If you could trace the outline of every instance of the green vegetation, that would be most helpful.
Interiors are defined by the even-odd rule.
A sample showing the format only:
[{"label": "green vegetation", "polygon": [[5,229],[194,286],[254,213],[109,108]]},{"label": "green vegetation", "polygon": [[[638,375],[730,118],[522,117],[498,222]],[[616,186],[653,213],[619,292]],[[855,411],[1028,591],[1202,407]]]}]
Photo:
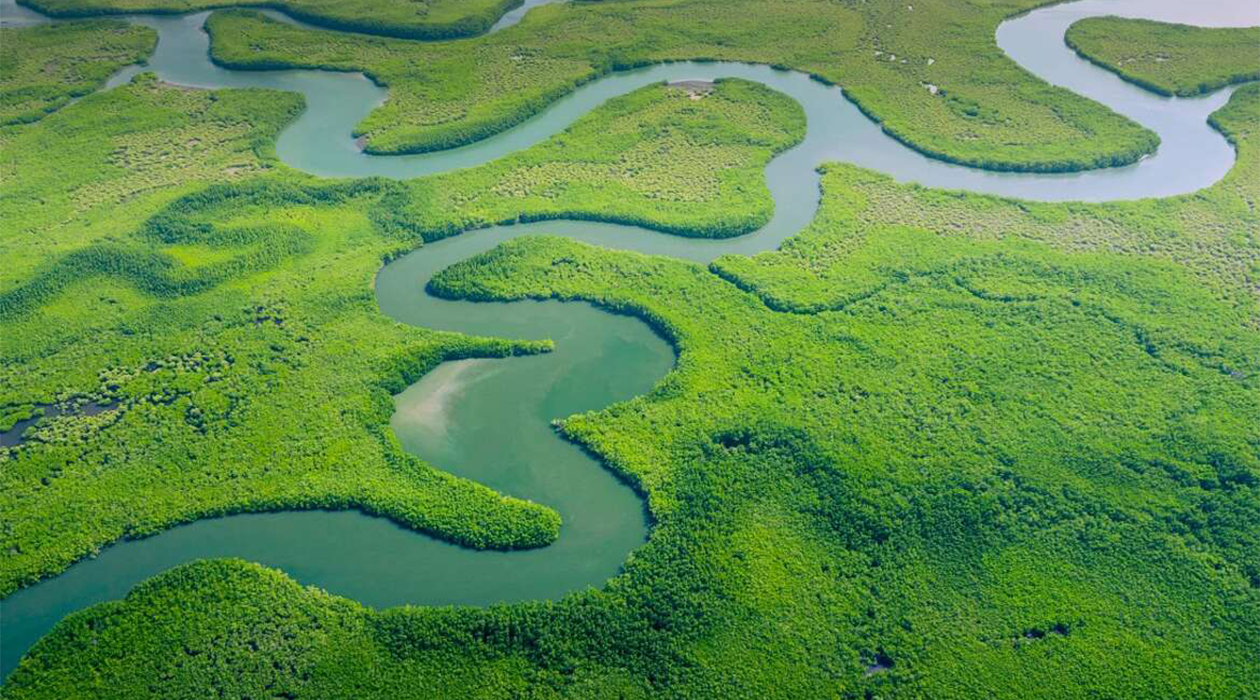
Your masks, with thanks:
[{"label": "green vegetation", "polygon": [[523,4],[521,0],[204,0],[21,0],[24,4],[53,17],[79,17],[110,14],[147,13],[175,14],[227,7],[246,6],[278,9],[297,19],[333,29],[415,39],[447,39],[484,33],[506,12]]},{"label": "green vegetation", "polygon": [[[78,613],[55,630],[9,680],[8,697],[152,694],[290,695],[300,697],[555,696],[560,697],[763,696],[786,697],[1250,697],[1260,689],[1251,664],[1260,631],[1260,466],[1253,426],[1260,404],[1254,300],[1219,297],[1205,279],[1144,248],[1113,249],[1108,240],[1077,238],[1069,217],[1078,205],[1028,206],[994,198],[953,197],[952,208],[972,215],[960,229],[947,220],[919,221],[917,204],[952,197],[883,181],[888,198],[866,202],[860,228],[837,216],[872,189],[854,168],[831,168],[825,178],[825,212],[807,238],[849,242],[828,264],[880,278],[881,288],[834,311],[781,313],[701,266],[541,237],[519,239],[447,270],[432,286],[443,295],[485,299],[581,298],[652,320],[680,349],[679,367],[649,396],[563,422],[564,433],[594,450],[647,491],[655,525],[651,539],[607,587],[552,602],[476,609],[370,609],[295,584],[280,574],[238,561],[203,562],[175,569],[137,588],[126,600]],[[1256,197],[1237,182],[1255,172],[1258,89],[1245,89],[1217,119],[1244,146],[1238,171],[1212,197]],[[1160,202],[1089,206],[1124,229],[1199,204],[1196,196]],[[1059,214],[1063,239],[972,228],[988,217],[1037,221]],[[1256,246],[1234,235],[1255,220],[1246,206],[1220,241],[1255,263]],[[760,256],[762,266],[807,267],[809,262],[788,253]],[[1178,258],[1212,253],[1187,248]]]},{"label": "green vegetation", "polygon": [[1192,96],[1213,91],[1227,85],[1260,79],[1260,27],[1242,28],[1206,28],[1114,17],[1087,18],[1074,23],[1065,34],[1065,41],[1082,57],[1144,88],[1163,95]]},{"label": "green vegetation", "polygon": [[947,160],[1003,170],[1061,171],[1131,163],[1157,148],[1158,137],[1104,107],[1028,75],[994,45],[994,30],[1003,17],[1038,4],[1038,0],[974,3],[931,0],[911,5],[889,1],[860,3],[813,0],[646,0],[642,2],[566,3],[538,7],[519,26],[474,40],[431,44],[302,30],[247,11],[222,11],[208,19],[214,61],[241,68],[305,67],[363,71],[391,89],[390,99],[357,127],[371,153],[395,153],[434,150],[469,143],[523,121],[579,85],[616,70],[655,63],[691,59],[734,60],[789,67],[845,87],[845,94],[895,138],[920,151]]},{"label": "green vegetation", "polygon": [[97,90],[121,67],[143,61],[155,49],[157,33],[146,27],[131,26],[115,21],[86,21],[33,27],[0,29],[0,126],[33,122],[62,107],[71,100]]},{"label": "green vegetation", "polygon": [[140,219],[125,213],[137,208],[154,211],[162,204],[211,183],[239,180],[275,169],[270,156],[278,130],[302,109],[301,97],[246,90],[214,92],[173,87],[160,82],[151,74],[142,74],[122,88],[89,96],[74,108],[46,117],[38,128],[12,127],[0,129],[0,148],[5,153],[6,181],[0,196],[0,216],[6,221],[6,235],[0,239],[0,251],[7,263],[2,295],[21,284],[38,267],[89,244],[114,242]]},{"label": "green vegetation", "polygon": [[[1253,290],[1260,284],[1260,195],[1254,186],[1260,174],[1255,115],[1260,114],[1260,86],[1241,87],[1227,106],[1210,120],[1237,147],[1239,158],[1231,172],[1214,187],[1182,197],[1101,204],[1020,202],[1017,206],[993,196],[896,186],[885,176],[844,165],[827,165],[827,181],[844,196],[826,198],[812,226],[783,244],[781,251],[751,257],[727,256],[714,262],[714,271],[760,297],[774,309],[804,313],[840,308],[879,289],[887,275],[876,265],[854,265],[855,248],[881,238],[885,232],[909,226],[985,241],[1000,235],[1045,243],[1065,251],[1103,251],[1120,254],[1139,254],[1173,262],[1190,273],[1217,298],[1244,310],[1254,304]],[[923,258],[919,264],[929,270],[939,262],[929,254],[907,249],[906,256]]]},{"label": "green vegetation", "polygon": [[[367,609],[248,562],[216,559],[178,567],[135,588],[126,599],[75,613],[41,641],[0,690],[4,698],[153,697],[437,697],[1242,698],[1260,695],[1254,660],[1260,641],[1260,307],[1253,292],[1260,284],[1260,85],[1245,85],[1211,121],[1237,146],[1239,161],[1224,182],[1191,196],[1110,204],[1038,204],[903,185],[851,166],[827,166],[818,220],[778,252],[699,265],[541,237],[521,238],[445,270],[430,286],[440,295],[473,299],[574,298],[644,318],[677,346],[679,365],[647,396],[565,420],[558,427],[647,494],[653,535],[608,585],[551,602],[472,608]],[[0,127],[7,173],[0,200],[6,273],[0,281],[0,415],[7,424],[51,402],[118,401],[114,412],[46,418],[22,447],[0,450],[0,591],[10,591],[108,542],[214,513],[283,507],[359,507],[474,547],[534,546],[555,537],[555,513],[447,475],[402,452],[387,428],[393,394],[444,359],[547,350],[546,344],[470,338],[401,326],[379,315],[369,286],[381,260],[461,228],[504,219],[604,215],[703,236],[727,235],[765,219],[767,194],[755,177],[772,153],[800,139],[799,111],[762,87],[726,80],[701,101],[655,85],[609,103],[549,141],[496,164],[410,183],[314,180],[277,165],[269,144],[301,102],[273,92],[179,90],[142,75],[131,85],[87,98],[32,125]],[[705,161],[731,169],[702,178]]]},{"label": "green vegetation", "polygon": [[41,127],[2,132],[4,151],[12,155],[0,212],[7,224],[2,246],[7,268],[0,296],[4,322],[1,405],[15,408],[87,396],[121,403],[113,412],[45,421],[26,445],[3,451],[3,591],[53,572],[118,537],[142,535],[215,513],[281,508],[359,507],[476,547],[536,546],[553,540],[560,524],[555,513],[434,470],[402,452],[387,427],[393,395],[443,359],[538,351],[546,346],[460,338],[406,328],[380,317],[370,291],[371,278],[383,257],[414,244],[415,236],[381,210],[396,185],[370,181],[337,185],[304,184],[303,178],[227,182],[274,170],[269,143],[301,106],[297,96],[241,91],[211,92],[170,88],[142,75],[131,85],[98,94],[45,119]]},{"label": "green vegetation", "polygon": [[[728,235],[760,225],[772,209],[760,173],[773,154],[803,137],[804,119],[796,103],[757,84],[724,80],[703,100],[657,84],[615,100],[533,150],[475,169],[405,185],[373,179],[327,184],[276,166],[270,148],[275,134],[300,108],[300,98],[251,90],[205,91],[173,88],[143,74],[128,86],[97,95],[47,119],[44,128],[3,133],[5,152],[14,154],[13,174],[0,200],[0,215],[14,224],[0,251],[12,263],[0,291],[5,412],[28,417],[33,405],[84,397],[120,403],[119,409],[94,416],[67,415],[43,422],[25,446],[2,451],[4,591],[49,574],[118,537],[146,535],[178,523],[218,513],[312,507],[357,507],[470,546],[503,548],[544,545],[557,535],[557,514],[439,472],[402,452],[388,428],[391,397],[442,360],[545,350],[546,344],[476,340],[404,327],[379,316],[370,283],[382,260],[466,226],[497,220],[572,215],[656,222],[705,235]],[[89,507],[107,494],[111,508]]]},{"label": "green vegetation", "polygon": [[692,99],[683,89],[649,87],[612,100],[574,123],[562,136],[480,167],[431,177],[411,183],[412,199],[403,216],[423,232],[427,240],[497,223],[527,220],[570,218],[640,224],[686,236],[718,238],[742,234],[760,228],[773,214],[773,203],[765,186],[762,167],[777,153],[802,140],[805,132],[805,116],[796,102],[759,84],[734,79],[715,82],[715,89],[700,99]]}]

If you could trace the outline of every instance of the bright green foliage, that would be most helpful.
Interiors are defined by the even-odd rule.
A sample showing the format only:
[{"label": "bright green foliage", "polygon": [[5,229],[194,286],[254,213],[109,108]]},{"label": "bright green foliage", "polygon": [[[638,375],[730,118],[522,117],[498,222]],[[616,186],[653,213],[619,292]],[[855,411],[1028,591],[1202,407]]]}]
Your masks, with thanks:
[{"label": "bright green foliage", "polygon": [[[436,293],[477,299],[578,298],[643,317],[678,347],[678,367],[647,396],[563,421],[561,429],[647,493],[653,535],[607,586],[552,602],[472,608],[369,610],[240,560],[194,562],[139,585],[126,599],[74,614],[42,641],[0,690],[5,698],[190,697],[426,698],[431,697],[1248,698],[1260,695],[1254,652],[1260,645],[1260,356],[1260,247],[1255,182],[1260,170],[1260,86],[1243,86],[1212,122],[1239,148],[1239,162],[1224,182],[1192,196],[1117,204],[1035,204],[904,186],[852,167],[828,166],[818,221],[779,252],[703,266],[541,237],[521,238],[449,269],[432,283]],[[495,546],[545,541],[550,513],[446,476],[401,453],[386,429],[392,393],[444,358],[545,349],[408,329],[377,314],[369,285],[379,262],[443,228],[414,216],[444,196],[431,183],[319,182],[275,166],[263,142],[298,106],[271,93],[178,91],[144,79],[0,136],[62,160],[26,158],[6,181],[23,199],[0,201],[24,237],[5,235],[3,294],[12,301],[0,340],[0,416],[29,416],[32,404],[81,396],[122,401],[116,412],[48,420],[25,447],[0,452],[0,524],[6,589],[114,538],[217,511],[331,504],[369,508],[456,540]],[[709,98],[683,104],[656,85],[612,103],[531,152],[463,173],[476,222],[556,214],[552,201],[519,192],[581,190],[608,200],[565,153],[580,153],[614,177],[654,124],[686,154],[720,146],[740,169],[756,172],[800,127],[763,124],[791,113],[762,89],[729,80]],[[719,186],[658,202],[645,197],[626,215],[707,235],[705,221],[670,217],[706,196],[716,230],[731,210],[750,223],[764,207]],[[30,294],[78,251],[108,248],[114,262],[127,250],[159,254],[160,270],[106,265]],[[103,166],[89,136],[108,154],[123,137],[152,146],[130,169]],[[177,159],[191,132],[241,126],[196,159]],[[659,155],[643,167],[666,183],[692,165]],[[608,192],[627,198],[630,184],[608,180]],[[99,180],[112,196],[85,196]]]},{"label": "bright green foliage", "polygon": [[[171,88],[147,75],[50,117],[40,129],[13,131],[6,151],[16,154],[14,174],[0,198],[0,214],[16,225],[2,243],[11,266],[0,288],[4,411],[27,418],[32,405],[83,396],[122,403],[114,412],[45,421],[25,447],[0,453],[5,465],[0,501],[6,556],[0,591],[60,570],[76,558],[119,537],[145,534],[214,513],[317,507],[357,507],[470,546],[501,548],[544,545],[555,538],[560,523],[554,511],[497,494],[433,469],[401,451],[388,429],[393,395],[444,359],[546,350],[547,344],[479,340],[406,328],[379,315],[370,283],[382,260],[469,223],[575,214],[693,227],[697,236],[743,232],[765,220],[772,206],[760,176],[770,156],[803,136],[803,116],[793,101],[751,82],[723,81],[703,100],[658,84],[617,99],[530,151],[483,167],[406,185],[371,179],[326,185],[275,165],[269,141],[300,107],[299,98],[254,90],[199,91]],[[697,160],[728,167],[719,177],[697,172]],[[423,202],[441,197],[443,207],[430,210]],[[111,508],[89,507],[107,494]],[[672,148],[652,150],[653,136]],[[620,209],[598,209],[617,198]],[[521,187],[544,194],[521,197]]]},{"label": "bright green foliage", "polygon": [[25,4],[53,17],[79,17],[109,14],[148,13],[182,13],[227,7],[245,6],[274,8],[306,22],[338,30],[419,39],[447,39],[484,33],[506,12],[522,4],[522,0],[177,0],[23,0]]},{"label": "bright green foliage", "polygon": [[740,80],[721,80],[702,98],[692,99],[687,91],[670,87],[649,87],[615,99],[574,123],[562,136],[480,167],[418,180],[412,185],[414,200],[404,216],[424,231],[427,240],[494,223],[549,218],[572,218],[640,224],[686,236],[725,237],[753,231],[770,219],[773,208],[761,170],[774,154],[798,142],[805,134],[805,117],[796,102],[759,84]]},{"label": "bright green foliage", "polygon": [[369,285],[381,259],[418,240],[382,204],[401,193],[400,186],[372,180],[336,185],[308,185],[296,178],[204,186],[275,168],[265,156],[272,137],[301,106],[298,97],[252,91],[201,91],[170,88],[144,75],[129,86],[102,93],[47,118],[39,128],[5,132],[5,151],[15,155],[0,205],[6,224],[4,286],[0,287],[2,404],[14,410],[83,395],[122,403],[118,409],[94,416],[64,416],[45,423],[25,446],[4,451],[2,515],[5,558],[1,591],[55,571],[116,538],[152,533],[176,523],[218,513],[281,508],[356,507],[481,548],[535,546],[554,540],[560,523],[554,511],[500,495],[433,469],[404,453],[386,427],[393,408],[391,397],[443,359],[541,351],[546,344],[481,341],[405,328],[378,315]]},{"label": "bright green foliage", "polygon": [[1082,57],[1144,88],[1163,95],[1191,96],[1213,91],[1227,85],[1260,79],[1260,27],[1242,28],[1207,28],[1114,17],[1098,17],[1075,22],[1067,32],[1064,40]]},{"label": "bright green foliage", "polygon": [[1034,0],[988,3],[929,0],[909,6],[902,0],[855,3],[820,0],[647,0],[643,2],[567,3],[537,7],[519,26],[474,40],[433,44],[306,31],[243,10],[216,13],[209,19],[214,60],[229,66],[251,68],[298,66],[364,71],[391,89],[391,99],[358,125],[371,153],[391,153],[434,150],[468,143],[521,122],[577,86],[614,70],[671,60],[716,59],[772,64],[800,70],[844,87],[846,95],[906,145],[942,159],[999,169],[1057,171],[1131,163],[1157,146],[1157,136],[1103,107],[1028,75],[993,45],[994,28],[1006,15],[1039,4]]},{"label": "bright green foliage", "polygon": [[271,153],[278,130],[302,109],[301,97],[251,90],[211,91],[176,88],[161,83],[151,74],[142,74],[125,87],[87,97],[73,110],[50,115],[37,128],[15,127],[0,129],[0,145],[5,157],[6,183],[0,194],[0,218],[5,221],[5,235],[0,238],[0,252],[7,264],[0,297],[27,278],[32,270],[89,243],[116,241],[140,220],[135,211],[151,212],[174,198],[214,182],[230,182],[269,171],[274,165],[258,156]]},{"label": "bright green foliage", "polygon": [[[92,607],[59,625],[8,680],[5,697],[278,696],[323,698],[532,697],[1240,698],[1260,693],[1253,661],[1260,638],[1260,466],[1255,425],[1260,409],[1255,299],[1225,289],[1255,266],[1254,211],[1244,184],[1256,170],[1259,89],[1246,88],[1214,121],[1240,145],[1241,161],[1228,181],[1200,195],[1121,205],[1046,205],[932,192],[837,167],[826,172],[821,220],[803,237],[821,250],[817,265],[794,250],[761,256],[737,277],[750,293],[702,266],[542,237],[521,238],[449,269],[432,283],[439,294],[479,299],[578,298],[643,317],[672,340],[680,352],[677,368],[648,396],[564,421],[562,430],[644,489],[655,524],[650,540],[606,588],[549,602],[487,608],[369,610],[241,561],[212,561],[180,567],[139,587],[123,602]],[[1158,220],[1169,238],[1208,203],[1224,223],[1183,234],[1203,243],[1162,252],[1145,245]],[[311,292],[294,285],[284,327],[298,325],[323,348],[336,328],[303,310]],[[352,247],[323,253],[330,277],[355,258]],[[1217,276],[1209,272],[1217,247],[1245,261]],[[1108,222],[1104,229],[1078,231],[1073,215],[1086,210]],[[806,283],[798,292],[764,293],[779,276]],[[373,337],[361,312],[354,342]],[[371,374],[359,365],[339,365],[337,375]],[[919,207],[959,218],[926,219]]]},{"label": "bright green foliage", "polygon": [[[726,565],[709,568],[759,615],[703,634],[700,676],[756,668],[757,678],[794,679],[775,690],[786,698],[822,695],[821,669],[835,669],[834,690],[860,697],[864,686],[886,697],[1248,697],[1260,689],[1246,659],[1260,640],[1260,540],[1250,528],[1260,510],[1254,422],[1260,414],[1255,333],[1247,315],[1215,300],[1175,266],[1108,254],[1054,253],[1043,245],[1004,240],[981,244],[911,226],[881,230],[841,261],[882,278],[882,287],[834,313],[776,313],[697,267],[667,260],[605,253],[558,239],[523,239],[448,271],[433,286],[442,294],[494,299],[539,296],[586,299],[648,317],[679,343],[680,367],[653,396],[602,413],[568,420],[565,430],[647,484],[660,529],[714,519],[721,508],[749,507],[761,522],[740,522],[708,545],[730,551]],[[824,551],[806,555],[744,550],[746,540],[772,547],[814,531]],[[842,661],[864,655],[891,660],[888,673],[866,680]],[[704,478],[703,517],[682,484]],[[678,694],[708,695],[679,668]],[[743,470],[726,471],[724,455],[755,454]],[[759,632],[768,638],[763,648],[742,643]],[[722,449],[705,453],[706,438]]]},{"label": "bright green foliage", "polygon": [[31,406],[11,406],[0,410],[0,431],[9,431],[17,422],[44,415],[44,409],[37,406],[29,405]]},{"label": "bright green foliage", "polygon": [[35,121],[60,108],[74,98],[93,92],[121,67],[142,61],[153,51],[157,40],[156,32],[146,27],[132,26],[117,21],[86,21],[33,27],[0,29],[0,126]]},{"label": "bright green foliage", "polygon": [[[1222,182],[1204,191],[1172,198],[1099,204],[1022,202],[1015,206],[997,197],[895,185],[885,176],[845,165],[828,165],[826,178],[839,196],[826,198],[812,226],[783,244],[781,251],[751,257],[727,256],[713,263],[714,272],[759,295],[772,308],[801,312],[839,309],[879,288],[886,275],[876,267],[853,264],[854,250],[869,243],[878,243],[884,232],[910,227],[986,241],[1000,235],[1045,243],[1064,251],[1086,250],[1145,255],[1172,261],[1189,270],[1215,296],[1244,309],[1255,303],[1252,292],[1260,283],[1260,192],[1254,184],[1260,179],[1260,150],[1257,146],[1255,116],[1260,113],[1260,86],[1243,86],[1211,121],[1238,148],[1238,162]],[[912,249],[904,251],[909,260],[924,255],[921,264],[927,270],[937,263],[929,255]]]}]

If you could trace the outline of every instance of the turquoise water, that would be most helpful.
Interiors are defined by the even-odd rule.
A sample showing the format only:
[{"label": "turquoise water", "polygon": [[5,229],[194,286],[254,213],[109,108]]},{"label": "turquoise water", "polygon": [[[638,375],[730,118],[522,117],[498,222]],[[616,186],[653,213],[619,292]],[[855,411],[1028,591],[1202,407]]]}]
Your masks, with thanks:
[{"label": "turquoise water", "polygon": [[[135,583],[180,563],[205,557],[236,556],[279,568],[299,581],[376,606],[414,604],[473,604],[555,597],[603,582],[615,574],[629,552],[646,540],[648,527],[641,499],[582,451],[558,438],[548,425],[552,419],[598,408],[647,392],[674,364],[672,349],[638,320],[599,312],[589,305],[552,302],[482,303],[440,301],[422,292],[433,273],[510,238],[533,233],[563,235],[594,244],[700,261],[731,253],[768,251],[809,222],[818,206],[818,163],[840,160],[870,167],[905,181],[1043,200],[1136,198],[1189,192],[1217,181],[1232,165],[1235,153],[1204,119],[1227,100],[1229,91],[1189,100],[1152,96],[1079,59],[1061,43],[1067,25],[1085,15],[1120,14],[1212,25],[1260,23],[1260,10],[1240,3],[1194,3],[1089,0],[1040,10],[1000,25],[997,42],[1012,58],[1037,75],[1102,102],[1160,134],[1160,152],[1130,167],[1057,175],[985,172],[929,159],[893,140],[843,98],[843,93],[798,73],[736,63],[679,63],[614,74],[588,84],[516,128],[467,147],[417,156],[371,156],[360,153],[350,136],[352,127],[386,97],[384,91],[358,74],[294,71],[243,72],[218,68],[208,60],[203,14],[126,18],[159,30],[160,42],[147,67],[129,67],[110,80],[110,87],[151,69],[166,81],[201,87],[264,87],[302,92],[309,109],[278,138],[277,154],[289,165],[318,175],[412,177],[480,164],[538,143],[612,97],[661,80],[740,77],[765,83],[801,102],[810,127],[805,141],[768,164],[765,175],[777,206],[771,223],[753,234],[724,241],[684,239],[629,226],[564,221],[491,228],[433,243],[388,265],[378,276],[376,290],[381,312],[412,325],[513,338],[552,338],[557,350],[545,356],[446,363],[400,394],[391,424],[406,449],[443,469],[558,509],[565,521],[559,540],[549,547],[521,552],[480,552],[459,548],[355,512],[291,512],[241,515],[197,522],[142,540],[119,543],[55,577],[12,594],[0,604],[0,673],[6,674],[31,645],[68,612],[124,595]],[[6,27],[47,20],[3,0],[0,19]],[[495,26],[507,31],[534,2]]]}]

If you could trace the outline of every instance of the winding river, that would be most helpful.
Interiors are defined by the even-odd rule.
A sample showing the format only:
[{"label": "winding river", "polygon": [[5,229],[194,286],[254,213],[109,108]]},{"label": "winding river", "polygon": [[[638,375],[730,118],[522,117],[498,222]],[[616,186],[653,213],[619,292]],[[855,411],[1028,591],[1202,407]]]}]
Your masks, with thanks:
[{"label": "winding river", "polygon": [[[109,81],[110,88],[147,69],[169,82],[201,87],[260,87],[301,92],[309,108],[278,137],[277,153],[287,165],[319,175],[415,177],[484,163],[547,139],[611,97],[663,80],[739,77],[759,81],[798,100],[808,119],[806,139],[768,164],[765,175],[777,208],[771,221],[756,233],[723,241],[679,238],[631,226],[562,221],[495,227],[433,243],[386,266],[377,277],[376,294],[382,312],[400,321],[419,326],[501,337],[554,339],[556,352],[534,357],[446,362],[399,395],[391,423],[405,448],[440,468],[557,509],[565,520],[559,540],[546,548],[514,552],[480,552],[453,546],[356,512],[289,512],[241,515],[200,521],[142,540],[121,542],[43,582],[20,590],[0,603],[0,677],[7,674],[34,642],[69,612],[123,596],[134,584],[182,562],[231,555],[279,568],[297,580],[373,606],[471,604],[551,598],[601,583],[616,574],[628,553],[646,540],[648,525],[641,499],[581,450],[555,436],[549,420],[602,407],[646,392],[673,367],[671,347],[636,319],[604,313],[587,304],[550,302],[482,303],[441,301],[422,292],[429,277],[451,264],[518,236],[536,233],[567,236],[597,245],[700,261],[731,253],[749,254],[772,249],[811,220],[818,204],[818,163],[841,160],[884,172],[904,181],[1040,200],[1112,200],[1188,193],[1218,181],[1234,163],[1233,150],[1205,119],[1228,100],[1230,89],[1196,99],[1168,99],[1149,94],[1076,57],[1061,41],[1068,24],[1087,16],[1114,14],[1212,26],[1260,24],[1260,9],[1245,1],[1087,0],[1048,7],[1002,23],[996,41],[1017,63],[1045,79],[1105,104],[1160,134],[1159,152],[1129,167],[1070,174],[994,173],[925,158],[887,136],[843,97],[842,91],[794,72],[736,63],[675,63],[609,75],[584,86],[516,128],[467,147],[413,156],[371,156],[359,152],[349,135],[353,126],[384,99],[385,92],[360,75],[310,71],[245,72],[223,69],[208,61],[208,38],[201,28],[207,14],[125,17],[159,31],[159,43],[147,66],[126,68]],[[46,21],[41,15],[1,0],[0,22],[11,27]],[[509,29],[533,6],[555,0],[529,0],[497,23],[492,31]]]}]

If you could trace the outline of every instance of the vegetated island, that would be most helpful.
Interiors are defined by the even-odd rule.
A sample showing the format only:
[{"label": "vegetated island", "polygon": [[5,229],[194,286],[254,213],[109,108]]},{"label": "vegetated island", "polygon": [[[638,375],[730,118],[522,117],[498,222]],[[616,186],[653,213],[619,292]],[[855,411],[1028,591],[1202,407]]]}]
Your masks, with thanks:
[{"label": "vegetated island", "polygon": [[1095,17],[1075,22],[1065,34],[1065,42],[1084,58],[1135,84],[1162,95],[1186,97],[1207,93],[1229,85],[1260,79],[1260,27],[1236,28],[1210,28],[1115,17]]}]

